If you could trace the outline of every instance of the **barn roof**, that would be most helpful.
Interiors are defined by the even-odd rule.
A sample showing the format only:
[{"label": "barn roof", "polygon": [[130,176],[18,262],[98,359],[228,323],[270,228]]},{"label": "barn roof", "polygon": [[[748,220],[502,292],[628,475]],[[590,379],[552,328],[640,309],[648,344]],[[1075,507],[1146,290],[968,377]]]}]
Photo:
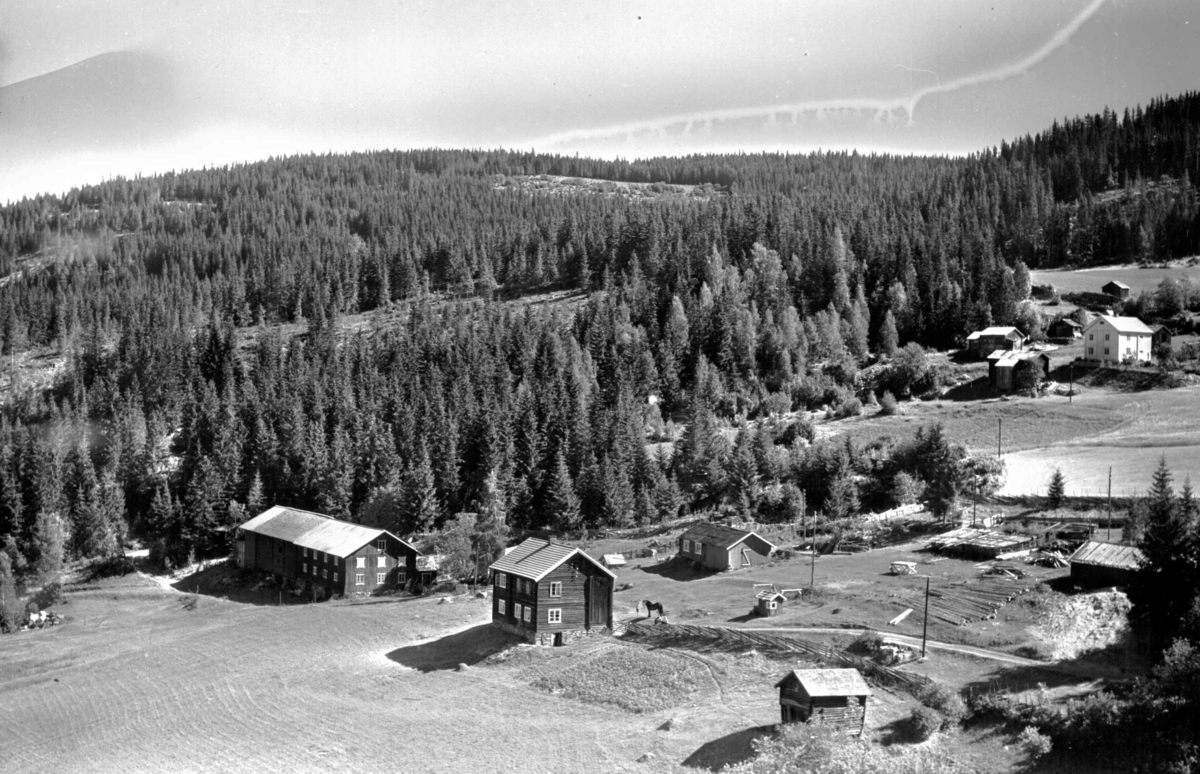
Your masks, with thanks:
[{"label": "barn roof", "polygon": [[1116,316],[1108,315],[1100,315],[1088,324],[1089,328],[1101,320],[1107,321],[1118,333],[1135,334],[1147,334],[1152,335],[1153,331],[1143,322],[1139,319],[1135,317]]},{"label": "barn roof", "polygon": [[1114,286],[1121,289],[1129,290],[1130,286],[1120,281],[1116,280],[1110,280],[1109,282],[1102,286],[1102,289],[1110,286]]},{"label": "barn roof", "polygon": [[683,533],[679,538],[719,547],[723,550],[728,550],[744,540],[752,536],[769,546],[768,551],[775,548],[774,544],[754,532],[737,529],[723,524],[707,523],[701,523],[692,526]]},{"label": "barn roof", "polygon": [[410,544],[382,529],[371,528],[342,521],[317,513],[279,506],[274,506],[241,525],[241,529],[292,543],[298,546],[344,558],[383,535],[389,535],[412,549]]},{"label": "barn roof", "polygon": [[840,669],[815,669],[793,670],[775,685],[776,689],[793,679],[797,680],[804,691],[809,697],[868,696],[873,693],[857,669],[850,668]]},{"label": "barn roof", "polygon": [[1113,568],[1136,570],[1141,566],[1144,556],[1140,549],[1134,546],[1115,544],[1098,541],[1087,541],[1071,555],[1069,560],[1072,564],[1076,563]]},{"label": "barn roof", "polygon": [[768,589],[760,591],[756,594],[756,599],[777,600],[786,600],[786,596],[782,593],[778,591]]},{"label": "barn roof", "polygon": [[1066,325],[1073,328],[1083,328],[1082,324],[1076,320],[1069,318],[1063,318],[1051,324],[1060,325]]},{"label": "barn roof", "polygon": [[508,573],[536,581],[540,581],[553,570],[575,555],[581,556],[614,579],[618,576],[579,549],[546,540],[531,537],[509,550],[507,554],[492,564],[489,570]]}]

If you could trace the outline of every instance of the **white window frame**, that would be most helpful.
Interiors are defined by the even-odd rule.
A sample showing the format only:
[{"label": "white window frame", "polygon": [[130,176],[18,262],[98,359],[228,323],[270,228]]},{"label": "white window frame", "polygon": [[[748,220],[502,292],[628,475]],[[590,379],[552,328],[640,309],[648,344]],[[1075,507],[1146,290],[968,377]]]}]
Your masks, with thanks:
[{"label": "white window frame", "polygon": [[547,622],[551,624],[561,624],[562,622],[561,608],[553,608],[548,610],[548,615]]},{"label": "white window frame", "polygon": [[497,611],[499,615],[507,615],[506,608],[506,600],[502,599],[497,600],[498,605],[497,607]]},{"label": "white window frame", "polygon": [[525,604],[523,611],[523,616],[522,620],[525,622],[531,622],[531,606]]},{"label": "white window frame", "polygon": [[402,584],[406,582],[406,572],[403,568],[397,571],[397,583]]},{"label": "white window frame", "polygon": [[388,556],[384,555],[379,555],[377,558],[377,567],[388,567],[387,560]]},{"label": "white window frame", "polygon": [[328,579],[328,574],[327,576],[328,570],[324,568],[321,571],[321,577],[324,579]]},{"label": "white window frame", "polygon": [[376,542],[376,546],[377,550],[381,551],[385,551],[387,546],[387,542],[385,538],[379,538]]},{"label": "white window frame", "polygon": [[365,585],[365,573],[356,573],[355,578],[355,585],[360,586]]},{"label": "white window frame", "polygon": [[549,597],[554,598],[562,597],[562,582],[551,582],[549,585]]},{"label": "white window frame", "polygon": [[494,583],[498,588],[502,588],[507,589],[507,575],[502,572],[496,572],[495,574]]},{"label": "white window frame", "polygon": [[684,539],[683,544],[683,548],[684,552],[688,553],[692,553],[692,541]]},{"label": "white window frame", "polygon": [[358,556],[356,563],[356,569],[366,569],[366,557],[362,556]]},{"label": "white window frame", "polygon": [[520,603],[513,603],[513,616],[519,621],[521,620],[522,612],[524,606]]},{"label": "white window frame", "polygon": [[338,572],[335,570],[333,573],[333,583],[337,583],[339,579]]},{"label": "white window frame", "polygon": [[302,572],[306,574],[308,573],[308,566],[307,562],[303,562],[305,563],[302,563]]},{"label": "white window frame", "polygon": [[381,585],[386,582],[386,578],[387,572],[376,572],[377,578],[376,584]]}]

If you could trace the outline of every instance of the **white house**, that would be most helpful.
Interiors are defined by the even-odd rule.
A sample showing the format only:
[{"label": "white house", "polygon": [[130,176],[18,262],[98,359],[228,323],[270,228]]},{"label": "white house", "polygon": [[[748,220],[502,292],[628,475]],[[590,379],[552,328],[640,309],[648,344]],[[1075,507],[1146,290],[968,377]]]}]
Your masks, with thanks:
[{"label": "white house", "polygon": [[1086,359],[1108,364],[1116,364],[1131,360],[1135,362],[1152,362],[1152,346],[1153,332],[1147,325],[1137,318],[1105,315],[1099,315],[1084,328],[1083,336]]}]

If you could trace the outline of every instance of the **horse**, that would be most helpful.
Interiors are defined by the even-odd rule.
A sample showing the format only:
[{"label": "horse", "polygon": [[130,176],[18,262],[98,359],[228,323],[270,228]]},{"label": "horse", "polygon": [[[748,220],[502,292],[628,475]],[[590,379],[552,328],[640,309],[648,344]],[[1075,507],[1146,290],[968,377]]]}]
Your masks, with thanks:
[{"label": "horse", "polygon": [[649,600],[644,600],[643,603],[647,610],[647,617],[650,617],[651,614],[656,611],[660,617],[665,616],[665,611],[662,603],[656,602],[652,602]]}]

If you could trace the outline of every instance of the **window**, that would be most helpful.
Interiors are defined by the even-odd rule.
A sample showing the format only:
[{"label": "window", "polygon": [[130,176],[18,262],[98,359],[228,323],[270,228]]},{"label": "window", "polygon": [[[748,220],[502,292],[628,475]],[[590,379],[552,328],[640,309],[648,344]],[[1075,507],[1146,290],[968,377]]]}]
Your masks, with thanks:
[{"label": "window", "polygon": [[365,576],[362,572],[355,575],[355,585],[364,585],[364,580]]},{"label": "window", "polygon": [[1092,347],[1088,347],[1088,354],[1090,355],[1094,354],[1094,348]]},{"label": "window", "polygon": [[337,571],[333,571],[333,581],[336,585],[339,579],[339,576]]},{"label": "window", "polygon": [[498,614],[502,615],[506,615],[506,601],[503,599],[497,599],[497,610]]},{"label": "window", "polygon": [[382,551],[386,551],[386,539],[381,538],[376,541],[376,546],[377,550]]},{"label": "window", "polygon": [[377,567],[387,567],[387,557],[383,555],[377,556]]},{"label": "window", "polygon": [[513,608],[513,614],[516,619],[520,620],[522,615],[523,605],[519,603],[514,603]]},{"label": "window", "polygon": [[549,588],[549,596],[553,598],[561,597],[562,586],[562,582],[551,582]]},{"label": "window", "polygon": [[366,558],[361,556],[357,558],[356,567],[361,569],[366,567]]},{"label": "window", "polygon": [[526,605],[523,609],[523,620],[528,623],[531,619],[531,606]]},{"label": "window", "polygon": [[406,581],[406,572],[403,570],[399,570],[397,573],[396,580],[398,584],[404,584]]},{"label": "window", "polygon": [[561,609],[548,609],[548,623],[555,624],[562,622]]},{"label": "window", "polygon": [[1110,349],[1107,347],[1104,348],[1104,353],[1105,355],[1109,355],[1110,353]]},{"label": "window", "polygon": [[376,585],[381,585],[385,583],[386,576],[386,572],[378,572],[377,575]]},{"label": "window", "polygon": [[322,568],[321,572],[321,576],[324,580],[325,579],[327,578],[327,570]]},{"label": "window", "polygon": [[507,588],[507,577],[505,573],[501,572],[495,572],[495,583],[496,587],[501,588]]},{"label": "window", "polygon": [[683,550],[686,552],[692,552],[692,540],[683,540]]},{"label": "window", "polygon": [[308,573],[308,566],[307,562],[306,562],[302,564],[302,572],[307,573]]},{"label": "window", "polygon": [[1105,339],[1106,341],[1110,340],[1110,334],[1106,333],[1105,335]]}]

